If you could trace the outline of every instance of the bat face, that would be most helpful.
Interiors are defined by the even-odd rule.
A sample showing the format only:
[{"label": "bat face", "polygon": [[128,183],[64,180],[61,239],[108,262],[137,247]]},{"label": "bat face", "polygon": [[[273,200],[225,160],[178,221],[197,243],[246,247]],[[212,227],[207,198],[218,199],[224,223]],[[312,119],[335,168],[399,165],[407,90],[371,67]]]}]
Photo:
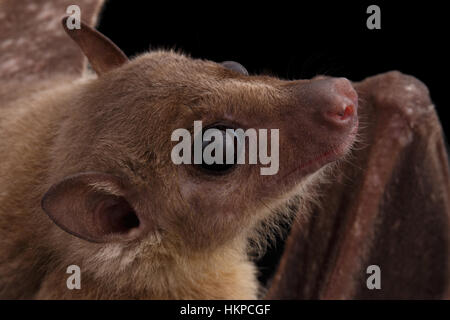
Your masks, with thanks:
[{"label": "bat face", "polygon": [[[248,76],[242,66],[193,59],[173,52],[158,51],[143,55],[105,73],[81,86],[71,101],[72,114],[63,125],[55,149],[55,167],[68,174],[55,178],[56,183],[43,198],[43,208],[56,223],[68,232],[91,241],[133,241],[157,232],[164,241],[172,243],[179,248],[201,249],[217,246],[245,234],[273,208],[283,201],[310,175],[325,165],[344,156],[352,145],[357,128],[357,95],[349,81],[343,78],[287,81],[265,76]],[[183,141],[188,148],[182,150],[190,160],[195,158],[195,152],[201,150],[201,156],[210,143],[204,135],[209,128],[215,131],[222,142],[224,163],[226,152],[244,150],[243,164],[236,161],[221,164],[193,163],[174,163],[173,150],[181,142],[173,139],[173,133],[180,129],[188,133],[189,141]],[[227,130],[255,131],[256,139],[244,135],[243,144],[237,144],[238,138],[227,144]],[[251,154],[261,161],[261,151],[272,156],[272,163],[250,162]],[[262,174],[262,169],[274,165],[271,174]],[[194,145],[199,140],[200,150]],[[266,146],[260,143],[266,138]]]},{"label": "bat face", "polygon": [[[67,18],[63,26],[87,58],[98,76],[80,76],[86,71],[84,58],[55,22],[69,4],[93,25],[104,0],[53,1],[43,0],[37,4],[0,0],[0,70],[0,149],[4,151],[0,167],[0,299],[256,299],[321,299],[448,298],[450,190],[447,152],[440,122],[426,85],[415,78],[396,71],[375,76],[353,84],[363,103],[359,108],[357,95],[348,80],[318,77],[311,80],[288,81],[272,77],[249,74],[242,65],[229,61],[220,63],[196,59],[169,51],[153,51],[130,60],[109,40],[81,22],[82,29],[67,30]],[[180,22],[189,29],[170,35],[195,49],[207,40],[217,47],[237,43],[247,58],[250,43],[278,54],[289,58],[289,73],[303,62],[302,73],[308,73],[334,51],[338,61],[355,66],[355,50],[342,50],[342,37],[317,37],[315,29],[296,42],[283,28],[270,49],[265,44],[273,26],[264,27],[266,16],[248,29],[201,14],[208,24]],[[104,10],[101,26],[134,41],[132,48],[140,43],[143,27],[153,34],[159,20],[149,21],[130,6],[132,25],[127,25],[126,12],[121,12],[120,26],[108,19],[109,9]],[[373,30],[375,39],[364,33],[371,45],[372,61],[383,61],[383,46],[376,50],[375,42],[386,45],[385,35]],[[367,65],[367,55],[353,77],[362,79],[365,70],[385,69],[387,63]],[[278,252],[257,252],[275,239],[283,257],[277,260]],[[290,223],[290,233],[281,247],[277,235]],[[298,43],[315,49],[293,58]],[[352,161],[333,166],[352,149]],[[358,129],[357,116],[368,121],[364,128]],[[256,265],[253,253],[266,254]],[[364,138],[353,147],[356,131]],[[171,25],[180,21],[168,10]],[[281,65],[274,60],[269,69],[280,70]],[[405,56],[405,49],[402,54],[389,54],[390,60]],[[79,14],[70,17],[75,28]],[[325,179],[330,169],[334,169],[332,179]]]}]

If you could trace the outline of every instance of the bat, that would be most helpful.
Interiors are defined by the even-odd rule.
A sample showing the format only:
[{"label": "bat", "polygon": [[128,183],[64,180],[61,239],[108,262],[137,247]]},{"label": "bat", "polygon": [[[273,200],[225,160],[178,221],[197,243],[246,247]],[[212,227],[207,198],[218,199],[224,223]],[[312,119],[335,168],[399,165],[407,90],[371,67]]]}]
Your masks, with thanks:
[{"label": "bat", "polygon": [[[287,82],[264,76],[249,76],[244,67],[234,62],[217,63],[194,60],[174,52],[158,51],[129,60],[112,42],[85,24],[80,30],[65,30],[75,41],[71,43],[60,24],[63,9],[71,4],[43,1],[37,6],[4,1],[0,12],[16,13],[0,17],[2,45],[0,49],[2,76],[0,99],[4,113],[0,119],[1,147],[8,156],[1,163],[2,178],[0,222],[0,298],[13,298],[240,299],[267,298],[272,299],[443,298],[448,296],[448,162],[439,123],[424,85],[414,78],[394,72],[376,76],[352,85],[346,80],[320,77],[310,80]],[[170,133],[177,128],[189,128],[193,121],[202,119],[222,130],[231,125],[223,119],[246,128],[280,128],[280,170],[275,176],[262,176],[257,166],[242,165],[228,174],[212,177],[204,172],[214,168],[175,167],[170,158]],[[266,292],[256,281],[257,270],[247,255],[249,243],[260,245],[279,221],[291,217],[284,207],[293,201],[301,204],[296,218],[280,265]],[[82,290],[69,290],[65,283],[67,266],[80,265],[82,273]],[[102,1],[78,1],[85,22],[93,26]],[[382,276],[382,290],[369,290],[366,286],[368,265],[379,265]],[[82,49],[98,77],[86,72],[86,61],[75,43]],[[41,49],[29,46],[25,39],[42,39]],[[363,124],[354,145],[357,116]],[[49,16],[38,18],[41,7]]]},{"label": "bat", "polygon": [[[298,193],[303,195],[332,163],[346,155],[354,142],[358,126],[356,91],[346,78],[319,78],[311,80],[288,81],[266,76],[249,76],[243,66],[235,62],[218,63],[194,59],[176,52],[158,50],[143,54],[131,60],[106,37],[83,22],[79,28],[69,29],[67,16],[61,25],[88,59],[95,73],[68,80],[64,75],[41,79],[36,90],[31,80],[18,97],[6,96],[1,121],[2,151],[7,155],[2,161],[1,231],[0,297],[10,299],[25,298],[50,299],[256,299],[260,293],[255,267],[247,254],[250,241],[256,243],[267,234],[267,226],[282,218],[282,208]],[[259,149],[264,144],[284,150],[274,174],[265,174],[266,164],[205,162],[177,165],[173,160],[174,132],[195,133],[197,120],[218,134],[213,140],[225,139],[230,131],[251,129],[258,133]],[[80,290],[70,290],[65,281],[67,268],[76,265],[82,272],[82,284]],[[212,142],[203,137],[199,146],[204,154]],[[245,151],[250,159],[252,137],[250,133]],[[223,152],[227,154],[238,147],[231,142]],[[270,129],[280,130],[281,134],[264,135]]]}]

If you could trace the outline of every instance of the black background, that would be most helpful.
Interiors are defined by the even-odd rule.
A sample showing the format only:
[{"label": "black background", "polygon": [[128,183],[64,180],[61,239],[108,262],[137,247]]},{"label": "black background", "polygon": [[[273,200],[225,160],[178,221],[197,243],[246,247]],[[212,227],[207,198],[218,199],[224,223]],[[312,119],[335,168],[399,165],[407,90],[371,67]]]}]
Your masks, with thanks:
[{"label": "black background", "polygon": [[[448,137],[450,124],[446,111],[448,88],[443,76],[446,72],[449,51],[447,47],[449,37],[447,24],[448,12],[441,6],[434,5],[430,2],[374,1],[360,1],[353,3],[340,1],[244,2],[210,2],[196,5],[173,3],[159,4],[153,1],[129,1],[109,0],[104,8],[97,28],[110,38],[130,57],[154,48],[175,48],[194,57],[216,61],[233,60],[242,63],[251,74],[269,74],[287,79],[310,78],[318,74],[346,77],[356,82],[372,75],[392,70],[397,70],[417,77],[427,85]],[[381,30],[369,30],[366,26],[367,17],[366,8],[372,4],[377,4],[381,9]],[[272,271],[280,250],[271,250],[259,264],[263,271],[261,279],[265,281]],[[282,249],[282,242],[278,242],[278,249]]]}]

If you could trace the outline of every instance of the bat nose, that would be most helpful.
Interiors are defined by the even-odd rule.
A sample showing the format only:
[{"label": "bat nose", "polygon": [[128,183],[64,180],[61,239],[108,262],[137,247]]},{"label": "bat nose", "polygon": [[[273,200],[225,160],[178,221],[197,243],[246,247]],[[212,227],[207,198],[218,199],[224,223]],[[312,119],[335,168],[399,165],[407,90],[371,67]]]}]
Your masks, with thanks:
[{"label": "bat nose", "polygon": [[356,92],[350,82],[350,81],[345,78],[329,78],[331,79],[319,80],[319,90],[323,93],[322,95],[323,99],[319,111],[321,117],[328,125],[337,128],[347,128],[353,125],[357,117],[358,97]]},{"label": "bat nose", "polygon": [[356,113],[356,109],[357,107],[355,103],[345,98],[339,97],[337,101],[325,109],[322,114],[324,119],[330,123],[337,126],[344,126],[351,123]]}]

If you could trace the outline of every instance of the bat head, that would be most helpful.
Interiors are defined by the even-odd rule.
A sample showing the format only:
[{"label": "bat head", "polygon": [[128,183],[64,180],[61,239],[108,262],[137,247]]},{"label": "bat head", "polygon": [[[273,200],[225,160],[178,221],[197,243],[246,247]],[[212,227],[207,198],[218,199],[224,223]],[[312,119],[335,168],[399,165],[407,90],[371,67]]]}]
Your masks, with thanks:
[{"label": "bat head", "polygon": [[[242,65],[234,62],[219,63],[191,58],[171,51],[157,51],[141,55],[130,61],[111,41],[96,31],[83,24],[81,29],[68,31],[86,55],[98,76],[74,89],[67,110],[71,110],[60,126],[53,150],[51,186],[42,201],[42,208],[58,226],[79,237],[93,242],[135,241],[156,233],[165,241],[181,248],[207,248],[220,245],[243,236],[270,213],[269,209],[280,203],[310,176],[325,165],[342,157],[350,150],[357,128],[357,95],[350,82],[343,78],[321,78],[310,80],[288,81],[266,76],[250,76]],[[205,154],[215,157],[212,163],[207,161]]]}]

